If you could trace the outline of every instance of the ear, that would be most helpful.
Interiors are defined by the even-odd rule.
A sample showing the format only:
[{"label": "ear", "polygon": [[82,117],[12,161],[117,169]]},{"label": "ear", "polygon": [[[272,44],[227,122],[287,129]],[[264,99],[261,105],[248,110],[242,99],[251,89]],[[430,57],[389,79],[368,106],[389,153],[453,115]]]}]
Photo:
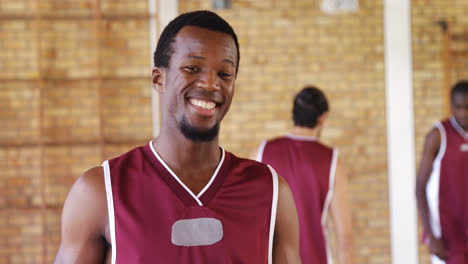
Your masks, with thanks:
[{"label": "ear", "polygon": [[321,114],[318,119],[318,123],[321,125],[323,125],[323,124],[328,117],[328,112],[325,112]]},{"label": "ear", "polygon": [[152,85],[153,89],[154,89],[160,93],[163,93],[164,91],[165,76],[165,72],[162,68],[158,67],[153,67],[152,72]]}]

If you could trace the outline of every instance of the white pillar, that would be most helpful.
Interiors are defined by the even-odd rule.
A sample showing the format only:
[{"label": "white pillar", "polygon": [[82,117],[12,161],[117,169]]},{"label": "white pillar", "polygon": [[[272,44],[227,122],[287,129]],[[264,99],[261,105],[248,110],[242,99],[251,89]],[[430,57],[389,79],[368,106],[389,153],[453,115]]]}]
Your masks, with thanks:
[{"label": "white pillar", "polygon": [[409,263],[414,264],[418,263],[417,213],[415,194],[415,155],[414,132],[413,88],[412,75],[411,32],[410,0],[384,0],[384,21],[385,55],[386,101],[388,162],[391,240],[391,255],[393,264]]},{"label": "white pillar", "polygon": [[[156,46],[157,40],[161,32],[157,32],[157,28],[162,31],[169,22],[178,15],[178,1],[172,0],[158,0],[159,5],[156,8],[156,0],[149,0],[149,5],[150,19],[149,21],[151,57],[151,66],[153,66],[153,54],[155,50]],[[160,122],[160,101],[159,94],[152,88],[152,95],[153,137],[155,137],[159,134]],[[154,18],[157,17],[157,20]]]}]

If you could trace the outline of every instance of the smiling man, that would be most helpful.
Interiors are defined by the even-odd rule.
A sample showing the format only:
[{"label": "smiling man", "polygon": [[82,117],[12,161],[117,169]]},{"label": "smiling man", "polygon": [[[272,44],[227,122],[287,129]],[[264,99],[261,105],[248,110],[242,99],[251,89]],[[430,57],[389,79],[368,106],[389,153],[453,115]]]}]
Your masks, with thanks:
[{"label": "smiling man", "polygon": [[460,81],[451,89],[451,104],[452,116],[448,119],[436,123],[426,137],[423,155],[421,161],[416,184],[416,193],[419,212],[426,236],[426,243],[431,254],[433,264],[468,264],[468,258],[468,81]]},{"label": "smiling man", "polygon": [[250,160],[238,158],[218,145],[218,133],[221,121],[229,109],[234,92],[234,85],[239,65],[239,47],[236,35],[230,25],[215,13],[207,11],[198,11],[180,15],[169,24],[162,33],[154,55],[153,86],[161,95],[162,118],[160,135],[147,145],[132,150],[84,173],[73,186],[66,200],[62,216],[62,241],[55,263],[295,263],[300,263],[298,221],[294,201],[288,185],[273,169],[263,164]]}]

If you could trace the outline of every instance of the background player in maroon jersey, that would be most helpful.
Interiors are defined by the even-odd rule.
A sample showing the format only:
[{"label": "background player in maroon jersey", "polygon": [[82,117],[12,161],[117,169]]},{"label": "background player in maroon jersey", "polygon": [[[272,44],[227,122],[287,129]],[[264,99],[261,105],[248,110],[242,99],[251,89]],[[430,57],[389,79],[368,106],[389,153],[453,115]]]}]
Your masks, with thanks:
[{"label": "background player in maroon jersey", "polygon": [[331,210],[331,218],[334,223],[338,246],[337,250],[339,263],[353,263],[353,242],[351,218],[348,201],[347,180],[346,170],[339,159],[336,150],[325,145],[319,141],[320,134],[328,113],[328,102],[322,91],[315,87],[306,87],[295,97],[293,110],[294,130],[288,135],[263,142],[258,150],[253,153],[251,157],[270,165],[283,176],[291,188],[298,211],[300,227],[300,252],[303,263],[324,263],[331,262],[330,249],[327,244],[326,226],[328,206]]},{"label": "background player in maroon jersey", "polygon": [[[65,203],[62,216],[62,239],[55,263],[116,263],[144,263],[271,263],[273,257],[273,263],[300,263],[298,221],[293,197],[286,182],[263,164],[245,159],[239,159],[218,146],[218,131],[221,121],[229,109],[234,92],[234,86],[239,64],[239,49],[236,35],[226,21],[210,11],[197,11],[180,15],[167,26],[159,39],[154,58],[155,64],[152,77],[153,87],[160,93],[162,121],[160,135],[149,144],[135,149],[117,158],[105,162],[102,167],[95,167],[84,173],[73,186]],[[266,249],[270,246],[264,237],[251,237],[256,232],[267,233],[273,242],[271,255],[260,260],[250,260],[240,248],[250,245],[260,244],[260,248]],[[205,237],[185,237],[184,229],[195,233],[207,227],[197,223],[210,225],[219,223],[225,228],[224,233],[210,234]],[[274,199],[257,190],[255,186],[271,186],[271,192],[277,194],[277,214],[271,203]],[[261,226],[256,230],[249,230],[253,224],[266,220],[268,224],[271,209],[272,220],[276,215],[276,224]],[[170,226],[165,226],[169,221],[166,216],[179,217],[172,227],[172,243]],[[123,241],[127,247],[119,247],[119,238],[132,238],[136,241]],[[244,213],[251,211],[262,218],[241,217]],[[209,218],[186,219],[184,215],[205,215]],[[160,259],[164,254],[173,254],[174,258]],[[208,243],[214,239],[219,239],[212,246]],[[258,199],[269,203],[256,204]],[[204,221],[218,217],[223,220]],[[219,261],[209,261],[214,255]],[[131,203],[139,198],[142,203]],[[266,254],[247,248],[254,253]],[[262,206],[261,210],[255,210],[255,206]],[[141,215],[155,216],[149,219]],[[277,190],[274,179],[278,179]],[[163,248],[154,245],[167,245]],[[164,232],[153,232],[160,229]]]},{"label": "background player in maroon jersey", "polygon": [[416,183],[416,193],[418,208],[425,234],[425,241],[432,256],[432,263],[468,264],[468,137],[468,81],[460,81],[451,89],[451,106],[452,116],[448,119],[436,123],[426,137],[424,148]]}]

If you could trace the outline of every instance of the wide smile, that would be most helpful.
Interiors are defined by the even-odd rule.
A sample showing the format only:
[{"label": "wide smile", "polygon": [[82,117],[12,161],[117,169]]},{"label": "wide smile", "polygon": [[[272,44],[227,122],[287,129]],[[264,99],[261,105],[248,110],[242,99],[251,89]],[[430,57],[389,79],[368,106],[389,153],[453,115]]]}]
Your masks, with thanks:
[{"label": "wide smile", "polygon": [[192,110],[192,112],[196,114],[197,115],[204,117],[211,117],[215,115],[218,111],[217,110],[219,105],[221,105],[213,101],[208,99],[204,99],[191,97],[188,100],[188,104]]},{"label": "wide smile", "polygon": [[189,98],[189,100],[188,100],[191,105],[195,106],[204,110],[211,110],[215,108],[217,104],[211,101],[200,99],[193,98]]}]

